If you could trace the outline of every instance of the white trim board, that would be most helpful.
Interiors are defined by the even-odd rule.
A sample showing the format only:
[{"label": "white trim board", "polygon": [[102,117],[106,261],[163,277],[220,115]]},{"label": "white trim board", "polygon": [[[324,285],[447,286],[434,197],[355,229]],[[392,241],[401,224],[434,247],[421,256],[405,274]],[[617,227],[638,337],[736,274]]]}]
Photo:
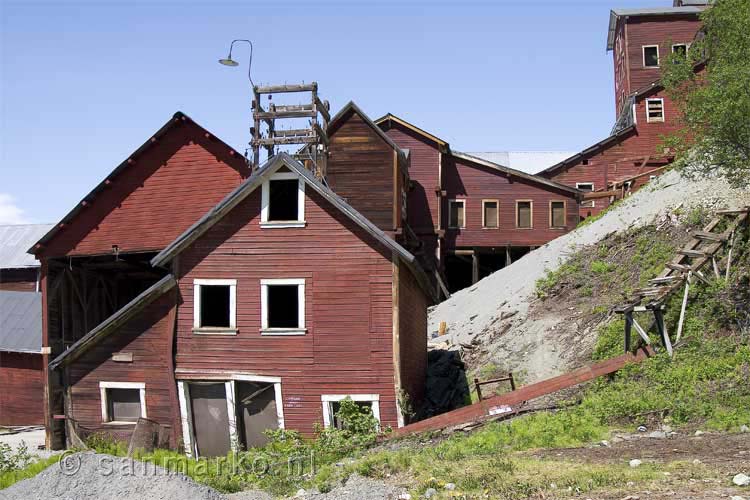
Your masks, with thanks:
[{"label": "white trim board", "polygon": [[108,409],[107,389],[135,389],[139,390],[139,396],[141,412],[141,418],[147,418],[147,413],[145,391],[146,385],[142,382],[123,382],[99,381],[100,393],[102,423],[113,424],[126,424],[135,425],[135,422],[122,422],[111,420]]},{"label": "white trim board", "polygon": [[[305,183],[303,178],[297,174],[292,172],[278,172],[273,174],[267,179],[262,182],[261,189],[261,217],[260,224],[262,228],[284,228],[305,227],[306,223],[305,218]],[[269,221],[270,197],[270,182],[277,180],[294,180],[298,180],[298,194],[297,219],[290,221]]]},{"label": "white trim board", "polygon": [[323,394],[321,397],[323,412],[324,428],[329,428],[332,424],[333,420],[333,416],[331,413],[331,407],[329,403],[342,401],[347,398],[351,398],[354,402],[371,402],[372,412],[379,425],[381,421],[380,415],[379,394]]},{"label": "white trim board", "polygon": [[[193,325],[194,333],[203,334],[226,335],[236,335],[236,313],[237,291],[237,279],[209,279],[201,278],[193,280]],[[229,327],[205,327],[200,324],[201,310],[201,286],[229,286]]]},{"label": "white trim board", "polygon": [[[296,279],[288,278],[282,279],[260,279],[261,291],[261,335],[303,335],[306,333],[305,320],[305,286],[306,280],[303,278]],[[268,286],[280,286],[297,286],[298,298],[298,324],[296,328],[270,328],[268,324]]]}]

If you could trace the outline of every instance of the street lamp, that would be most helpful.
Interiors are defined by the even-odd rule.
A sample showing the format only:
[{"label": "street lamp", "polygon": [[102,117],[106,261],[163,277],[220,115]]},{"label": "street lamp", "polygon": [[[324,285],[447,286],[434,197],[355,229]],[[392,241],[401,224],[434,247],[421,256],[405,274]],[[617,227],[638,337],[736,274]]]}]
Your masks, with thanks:
[{"label": "street lamp", "polygon": [[239,65],[239,63],[232,59],[232,52],[234,44],[238,42],[244,42],[250,45],[250,53],[248,67],[248,78],[250,81],[252,86],[254,87],[254,84],[252,80],[250,71],[251,71],[252,58],[253,50],[253,46],[251,41],[246,39],[236,39],[231,42],[229,52],[227,57],[217,60],[220,64],[231,67],[235,67]]}]

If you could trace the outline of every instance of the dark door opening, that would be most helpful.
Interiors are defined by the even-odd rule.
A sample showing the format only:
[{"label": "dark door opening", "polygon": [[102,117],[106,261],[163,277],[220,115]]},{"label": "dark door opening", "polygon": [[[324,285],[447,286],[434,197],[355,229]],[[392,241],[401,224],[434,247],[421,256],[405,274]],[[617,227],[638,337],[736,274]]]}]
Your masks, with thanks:
[{"label": "dark door opening", "polygon": [[229,427],[225,383],[189,383],[189,390],[192,412],[193,428],[198,454],[205,457],[225,456],[230,450]]},{"label": "dark door opening", "polygon": [[277,429],[279,426],[275,394],[274,384],[257,382],[236,382],[236,393],[237,422],[240,443],[244,450],[262,446],[267,443],[268,439],[263,431],[270,429]]},{"label": "dark door opening", "polygon": [[445,274],[447,281],[447,286],[450,292],[453,293],[472,285],[473,264],[471,255],[463,255],[447,254],[445,260]]}]

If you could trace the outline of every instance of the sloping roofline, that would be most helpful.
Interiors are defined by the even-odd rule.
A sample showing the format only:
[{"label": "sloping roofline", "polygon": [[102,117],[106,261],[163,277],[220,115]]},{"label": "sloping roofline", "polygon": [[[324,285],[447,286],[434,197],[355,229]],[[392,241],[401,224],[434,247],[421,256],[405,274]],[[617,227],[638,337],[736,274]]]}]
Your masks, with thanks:
[{"label": "sloping roofline", "polygon": [[451,150],[450,154],[454,157],[472,162],[480,165],[485,166],[504,173],[510,176],[521,178],[534,183],[545,185],[545,186],[569,192],[578,197],[582,197],[583,192],[575,188],[535,175],[530,174],[491,162],[468,154]]},{"label": "sloping roofline", "polygon": [[131,154],[111,172],[69,212],[26,252],[35,256],[41,248],[54,238],[57,233],[71,222],[83,208],[92,202],[108,185],[111,180],[131,165],[135,158],[139,156],[145,152],[177,124],[183,122],[189,122],[194,124],[200,129],[228,149],[230,155],[238,155],[241,159],[242,155],[233,148],[207,130],[181,111],[177,111],[166,123],[143,144]]},{"label": "sloping roofline", "polygon": [[374,123],[379,126],[389,121],[392,121],[403,126],[424,137],[438,144],[439,145],[447,148],[449,143],[431,134],[411,123],[395,115],[389,113],[375,120]]},{"label": "sloping roofline", "polygon": [[340,109],[330,121],[328,127],[329,132],[333,128],[337,126],[339,121],[350,111],[352,111],[360,116],[370,128],[374,130],[378,135],[382,139],[392,148],[397,152],[404,162],[407,158],[407,153],[403,150],[377,125],[370,119],[368,115],[357,106],[353,101],[349,101],[344,107]]},{"label": "sloping roofline", "polygon": [[623,17],[662,16],[696,14],[701,13],[705,7],[691,6],[681,6],[679,7],[668,7],[625,9],[613,9],[610,11],[607,42],[607,51],[613,50],[615,34],[618,20]]},{"label": "sloping roofline", "polygon": [[281,152],[268,160],[251,176],[231,192],[222,200],[150,261],[151,265],[155,267],[165,265],[207,231],[261,185],[263,181],[282,165],[297,173],[314,190],[382,244],[396,253],[399,257],[411,270],[423,289],[433,300],[437,300],[435,292],[429,284],[425,273],[416,260],[415,256],[386,234],[321,182],[299,162],[285,152]]},{"label": "sloping roofline", "polygon": [[578,153],[564,160],[537,173],[536,175],[539,176],[543,174],[550,174],[571,164],[575,163],[589,155],[603,148],[627,135],[636,128],[635,123],[628,126]]}]

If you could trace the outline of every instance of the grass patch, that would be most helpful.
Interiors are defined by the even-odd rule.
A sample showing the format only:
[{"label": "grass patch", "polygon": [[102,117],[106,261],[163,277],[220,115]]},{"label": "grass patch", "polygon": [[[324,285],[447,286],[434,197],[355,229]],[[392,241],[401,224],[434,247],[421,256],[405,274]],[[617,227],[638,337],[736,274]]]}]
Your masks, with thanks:
[{"label": "grass patch", "polygon": [[16,469],[0,472],[0,490],[7,488],[20,481],[34,477],[48,467],[58,462],[60,458],[59,454],[51,456],[51,457],[33,462],[20,469]]}]

